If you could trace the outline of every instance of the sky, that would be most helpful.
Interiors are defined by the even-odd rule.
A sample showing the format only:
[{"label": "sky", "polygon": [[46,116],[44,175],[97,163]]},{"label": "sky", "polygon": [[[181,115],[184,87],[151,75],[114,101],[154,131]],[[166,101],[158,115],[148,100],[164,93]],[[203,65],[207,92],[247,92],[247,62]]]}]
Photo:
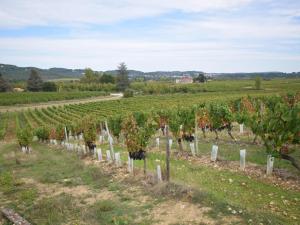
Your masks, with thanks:
[{"label": "sky", "polygon": [[0,0],[0,63],[11,64],[19,66],[33,66],[42,68],[61,67],[77,69],[89,67],[95,70],[106,70],[115,69],[120,62],[125,62],[129,69],[145,71],[172,70],[200,70],[206,72],[251,72],[274,71],[293,72],[300,71],[300,0],[71,0]]}]

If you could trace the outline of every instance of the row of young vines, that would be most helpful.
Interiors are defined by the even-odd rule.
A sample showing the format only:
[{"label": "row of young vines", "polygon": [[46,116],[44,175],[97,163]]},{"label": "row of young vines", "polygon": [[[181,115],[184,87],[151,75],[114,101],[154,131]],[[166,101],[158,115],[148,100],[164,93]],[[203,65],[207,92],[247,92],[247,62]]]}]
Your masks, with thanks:
[{"label": "row of young vines", "polygon": [[[217,140],[219,137],[219,131],[226,130],[229,136],[234,140],[236,139],[232,134],[232,129],[235,122],[242,124],[251,129],[253,134],[261,139],[268,153],[272,156],[290,161],[294,167],[300,170],[300,164],[289,154],[299,148],[300,136],[300,93],[281,96],[265,97],[244,97],[224,102],[212,102],[195,105],[191,107],[174,107],[170,109],[152,110],[144,112],[139,111],[131,112],[109,116],[105,119],[98,112],[94,107],[88,116],[84,116],[84,112],[80,113],[80,108],[76,107],[76,112],[71,110],[73,106],[69,106],[69,110],[79,119],[75,122],[64,116],[64,112],[65,108],[59,108],[61,114],[57,114],[52,111],[35,111],[38,115],[35,122],[40,125],[35,129],[34,133],[41,141],[55,140],[63,142],[66,138],[66,134],[82,135],[86,144],[91,150],[94,148],[97,136],[103,129],[107,129],[105,125],[106,120],[111,134],[118,140],[122,136],[124,140],[131,158],[136,159],[145,159],[147,148],[150,140],[159,128],[165,133],[167,127],[173,137],[177,140],[179,148],[179,153],[183,151],[182,141],[185,140],[191,142],[197,141],[197,135],[193,135],[201,130],[205,138],[207,132],[214,132]],[[19,142],[21,146],[28,146],[32,138],[32,129],[28,126],[19,128],[18,135]],[[52,121],[46,125],[42,125],[40,119],[41,117],[43,121]],[[25,119],[34,113],[31,112],[21,118]]]}]

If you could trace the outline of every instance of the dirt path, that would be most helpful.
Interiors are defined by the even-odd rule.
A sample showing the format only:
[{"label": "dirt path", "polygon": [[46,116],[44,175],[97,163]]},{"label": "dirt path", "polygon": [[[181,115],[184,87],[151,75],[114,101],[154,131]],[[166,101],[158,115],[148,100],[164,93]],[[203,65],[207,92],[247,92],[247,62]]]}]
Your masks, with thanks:
[{"label": "dirt path", "polygon": [[0,112],[7,112],[20,111],[33,108],[45,108],[51,106],[57,106],[82,103],[96,102],[101,101],[116,100],[122,98],[122,96],[121,95],[117,95],[115,96],[102,96],[89,98],[81,99],[77,99],[58,101],[50,101],[46,103],[37,103],[20,105],[8,106],[0,106]]}]

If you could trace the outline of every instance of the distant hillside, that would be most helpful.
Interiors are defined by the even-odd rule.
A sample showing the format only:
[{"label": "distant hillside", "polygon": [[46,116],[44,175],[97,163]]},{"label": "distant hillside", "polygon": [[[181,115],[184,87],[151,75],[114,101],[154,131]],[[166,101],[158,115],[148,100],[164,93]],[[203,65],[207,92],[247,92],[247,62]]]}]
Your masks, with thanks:
[{"label": "distant hillside", "polygon": [[[54,79],[71,78],[77,79],[82,77],[85,69],[74,69],[58,68],[42,69],[34,67],[20,67],[13,65],[4,64],[0,64],[0,72],[3,76],[5,78],[9,80],[27,80],[29,76],[31,68],[37,70],[38,72],[44,80]],[[262,76],[263,78],[268,79],[279,77],[300,77],[300,72],[291,73],[275,72],[258,72],[256,73],[206,73],[206,75],[215,79],[245,79],[252,78],[258,75]],[[165,71],[145,72],[134,70],[129,70],[129,77],[132,78],[142,77],[148,80],[151,79],[155,80],[163,78],[172,78],[179,77],[185,75],[193,76],[197,76],[202,71]],[[115,75],[117,74],[117,70],[104,71]]]},{"label": "distant hillside", "polygon": [[257,72],[255,73],[222,73],[208,74],[209,76],[214,77],[218,79],[249,79],[254,77],[259,76],[265,79],[280,78],[300,78],[300,72],[287,73],[281,72]]},{"label": "distant hillside", "polygon": [[67,78],[77,78],[81,77],[84,70],[80,69],[72,70],[73,69],[57,68],[43,69],[32,67],[19,67],[14,65],[0,64],[0,72],[3,76],[5,78],[11,80],[24,80],[28,79],[30,72],[31,69],[34,69],[38,71],[38,72],[44,80],[52,79]]},{"label": "distant hillside", "polygon": [[[54,79],[71,78],[75,78],[77,79],[82,77],[85,69],[75,69],[75,70],[63,68],[58,68],[42,69],[34,67],[20,67],[13,65],[4,64],[0,64],[0,72],[3,76],[5,78],[9,80],[27,80],[30,74],[30,70],[33,69],[37,70],[38,72],[44,80]],[[199,71],[166,71],[148,72],[146,73],[141,71],[133,70],[128,70],[130,78],[143,77],[147,79],[158,79],[162,77],[175,77],[185,75],[195,75],[199,73]],[[115,75],[117,74],[117,70],[109,70],[105,72]],[[97,72],[103,72],[102,70]]]}]

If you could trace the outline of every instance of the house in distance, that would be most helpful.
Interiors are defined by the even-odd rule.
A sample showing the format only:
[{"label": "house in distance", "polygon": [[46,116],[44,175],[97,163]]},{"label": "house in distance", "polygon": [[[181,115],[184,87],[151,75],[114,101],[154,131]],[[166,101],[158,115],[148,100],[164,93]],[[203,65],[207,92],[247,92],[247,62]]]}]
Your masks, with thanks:
[{"label": "house in distance", "polygon": [[193,78],[191,76],[185,75],[175,80],[175,83],[184,83],[188,84],[189,83],[193,83]]}]

